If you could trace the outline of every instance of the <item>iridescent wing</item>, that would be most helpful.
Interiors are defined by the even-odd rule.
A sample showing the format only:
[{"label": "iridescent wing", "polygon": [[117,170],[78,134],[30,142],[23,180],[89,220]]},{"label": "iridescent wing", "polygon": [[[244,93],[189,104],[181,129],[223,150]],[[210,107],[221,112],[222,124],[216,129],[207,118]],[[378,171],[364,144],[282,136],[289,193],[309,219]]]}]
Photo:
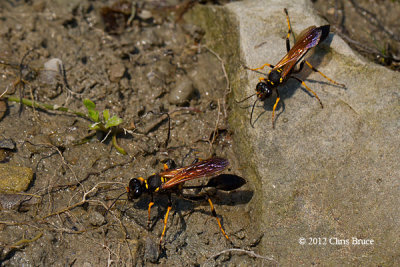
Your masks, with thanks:
[{"label": "iridescent wing", "polygon": [[170,188],[176,185],[190,180],[208,177],[214,176],[222,171],[228,167],[229,163],[227,159],[219,158],[215,157],[213,158],[207,159],[185,167],[166,171],[159,174],[161,177],[170,179],[164,183],[159,188],[164,189]]},{"label": "iridescent wing", "polygon": [[308,51],[322,41],[328,36],[330,25],[326,25],[321,27],[311,26],[304,30],[299,36],[295,44],[290,50],[275,66],[272,70],[282,69],[281,77],[285,78],[290,72],[299,60],[301,60]]}]

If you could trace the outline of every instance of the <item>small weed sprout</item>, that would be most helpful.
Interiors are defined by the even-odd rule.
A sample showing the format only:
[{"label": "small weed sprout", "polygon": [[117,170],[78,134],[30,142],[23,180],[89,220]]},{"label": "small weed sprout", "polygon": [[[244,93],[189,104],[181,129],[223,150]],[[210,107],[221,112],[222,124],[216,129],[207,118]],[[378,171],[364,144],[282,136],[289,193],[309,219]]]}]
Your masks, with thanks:
[{"label": "small weed sprout", "polygon": [[94,123],[89,126],[90,130],[100,131],[107,134],[106,138],[110,133],[112,136],[112,143],[119,153],[123,154],[127,154],[125,150],[117,144],[116,140],[116,136],[119,131],[118,126],[124,121],[116,115],[110,117],[110,113],[108,109],[105,109],[102,113],[102,119],[100,113],[96,108],[96,106],[94,102],[88,99],[84,99],[83,102],[85,106],[88,111],[88,116]]}]

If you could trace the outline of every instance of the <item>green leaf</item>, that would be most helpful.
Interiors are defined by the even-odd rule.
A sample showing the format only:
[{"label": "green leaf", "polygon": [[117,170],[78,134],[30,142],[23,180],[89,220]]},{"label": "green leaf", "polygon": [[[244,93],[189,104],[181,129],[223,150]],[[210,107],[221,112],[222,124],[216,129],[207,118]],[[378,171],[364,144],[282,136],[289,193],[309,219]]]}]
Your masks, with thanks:
[{"label": "green leaf", "polygon": [[85,106],[88,110],[89,111],[91,110],[95,110],[96,106],[94,102],[93,102],[89,99],[84,99],[83,102]]},{"label": "green leaf", "polygon": [[93,110],[89,109],[88,111],[89,117],[93,120],[91,121],[98,123],[96,122],[100,122],[99,117],[99,112],[97,110]]},{"label": "green leaf", "polygon": [[110,117],[109,111],[110,110],[106,109],[103,111],[103,115],[104,121],[108,121]]},{"label": "green leaf", "polygon": [[114,115],[114,116],[110,118],[110,119],[106,121],[105,128],[107,128],[107,129],[111,127],[117,126],[123,122],[123,120],[117,116]]}]

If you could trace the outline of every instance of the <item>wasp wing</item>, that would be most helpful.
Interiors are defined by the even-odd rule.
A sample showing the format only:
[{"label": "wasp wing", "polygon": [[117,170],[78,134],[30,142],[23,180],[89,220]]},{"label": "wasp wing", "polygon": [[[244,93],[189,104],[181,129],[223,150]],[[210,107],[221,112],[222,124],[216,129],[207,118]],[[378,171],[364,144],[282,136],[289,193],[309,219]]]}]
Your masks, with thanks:
[{"label": "wasp wing", "polygon": [[159,176],[171,179],[167,181],[160,186],[161,189],[165,189],[170,188],[180,183],[195,179],[209,177],[213,176],[217,174],[227,168],[230,162],[226,159],[214,157],[209,159],[198,162],[189,166],[177,169],[165,171],[160,173]]},{"label": "wasp wing", "polygon": [[300,61],[309,50],[314,47],[320,42],[324,40],[328,36],[330,25],[326,25],[321,27],[311,26],[306,29],[299,35],[298,39],[294,45],[290,50],[275,66],[273,70],[282,69],[281,77],[286,77],[290,72],[296,64],[296,63]]}]

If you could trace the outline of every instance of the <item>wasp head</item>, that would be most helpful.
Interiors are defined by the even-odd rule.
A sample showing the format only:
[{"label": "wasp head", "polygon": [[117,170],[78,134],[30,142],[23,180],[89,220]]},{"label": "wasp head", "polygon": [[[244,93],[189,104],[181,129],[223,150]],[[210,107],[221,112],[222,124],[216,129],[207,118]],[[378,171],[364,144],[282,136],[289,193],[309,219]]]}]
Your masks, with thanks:
[{"label": "wasp head", "polygon": [[143,179],[139,179],[135,178],[130,180],[128,190],[128,199],[130,200],[139,198],[145,190],[144,180]]},{"label": "wasp head", "polygon": [[258,99],[262,101],[271,96],[272,94],[272,89],[273,87],[271,83],[270,83],[268,79],[267,81],[263,81],[258,83],[256,86],[256,94]]}]

